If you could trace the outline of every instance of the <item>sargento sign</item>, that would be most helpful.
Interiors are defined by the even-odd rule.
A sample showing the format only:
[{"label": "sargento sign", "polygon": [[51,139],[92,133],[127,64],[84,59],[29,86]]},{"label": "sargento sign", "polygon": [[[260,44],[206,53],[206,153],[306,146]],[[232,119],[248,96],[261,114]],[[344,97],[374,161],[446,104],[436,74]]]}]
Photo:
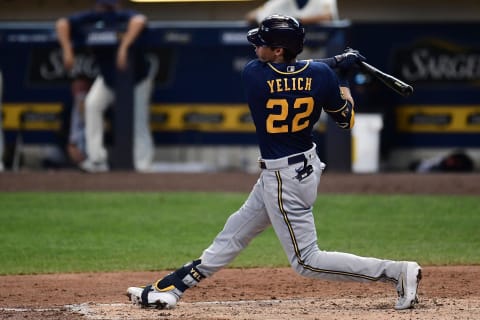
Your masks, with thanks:
[{"label": "sargento sign", "polygon": [[396,73],[401,75],[406,80],[418,83],[424,82],[439,83],[445,82],[452,83],[458,82],[460,83],[471,82],[471,83],[480,81],[480,50],[472,48],[464,47],[447,42],[435,39],[429,39],[415,44],[408,48],[400,50],[395,54],[395,63]]}]

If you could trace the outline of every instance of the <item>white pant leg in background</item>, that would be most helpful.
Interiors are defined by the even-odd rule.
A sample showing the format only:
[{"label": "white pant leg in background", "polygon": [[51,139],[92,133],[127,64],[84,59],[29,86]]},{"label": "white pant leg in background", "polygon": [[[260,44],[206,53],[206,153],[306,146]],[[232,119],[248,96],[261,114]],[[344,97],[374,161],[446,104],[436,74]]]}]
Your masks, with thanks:
[{"label": "white pant leg in background", "polygon": [[98,76],[95,80],[86,97],[85,104],[85,116],[86,138],[87,155],[89,160],[93,162],[103,162],[107,161],[107,152],[103,142],[104,134],[104,118],[103,120],[104,113],[107,108],[114,100],[114,92],[105,83],[103,77]]},{"label": "white pant leg in background", "polygon": [[3,91],[3,78],[1,70],[0,73],[0,171],[4,170],[3,158],[4,152],[4,145],[3,126],[2,111]]},{"label": "white pant leg in background", "polygon": [[134,89],[134,104],[133,143],[133,152],[134,166],[137,171],[148,171],[151,167],[154,156],[154,144],[150,126],[150,102],[153,85],[153,78],[147,77],[136,85]]}]

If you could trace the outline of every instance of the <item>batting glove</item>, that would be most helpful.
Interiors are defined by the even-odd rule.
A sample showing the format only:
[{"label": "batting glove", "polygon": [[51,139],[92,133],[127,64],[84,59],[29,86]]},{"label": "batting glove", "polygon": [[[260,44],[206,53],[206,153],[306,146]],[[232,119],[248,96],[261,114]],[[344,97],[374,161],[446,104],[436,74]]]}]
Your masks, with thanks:
[{"label": "batting glove", "polygon": [[344,52],[343,54],[337,55],[334,57],[336,62],[336,66],[338,69],[346,71],[355,68],[360,62],[365,61],[366,61],[366,58],[362,55],[361,55],[359,51],[351,48],[347,48]]}]

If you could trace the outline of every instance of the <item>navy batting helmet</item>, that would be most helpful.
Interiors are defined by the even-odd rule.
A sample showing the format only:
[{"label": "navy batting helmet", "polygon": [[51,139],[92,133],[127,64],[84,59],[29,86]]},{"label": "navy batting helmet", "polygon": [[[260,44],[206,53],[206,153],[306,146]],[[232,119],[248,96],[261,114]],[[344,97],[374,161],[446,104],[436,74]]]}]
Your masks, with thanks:
[{"label": "navy batting helmet", "polygon": [[305,35],[305,29],[295,18],[281,15],[271,15],[264,19],[258,28],[253,29],[248,32],[247,37],[249,42],[256,46],[260,46],[279,47],[284,48],[296,55],[302,52]]}]

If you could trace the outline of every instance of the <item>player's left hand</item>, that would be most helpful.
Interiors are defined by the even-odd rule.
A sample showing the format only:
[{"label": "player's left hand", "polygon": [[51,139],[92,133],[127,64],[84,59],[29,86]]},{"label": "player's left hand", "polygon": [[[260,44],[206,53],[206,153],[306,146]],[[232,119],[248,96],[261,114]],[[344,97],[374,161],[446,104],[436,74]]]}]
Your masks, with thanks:
[{"label": "player's left hand", "polygon": [[359,51],[351,48],[347,48],[343,53],[334,57],[336,61],[336,68],[340,69],[342,71],[348,71],[357,67],[360,62],[365,61],[366,61],[366,58],[362,55],[361,55]]}]

